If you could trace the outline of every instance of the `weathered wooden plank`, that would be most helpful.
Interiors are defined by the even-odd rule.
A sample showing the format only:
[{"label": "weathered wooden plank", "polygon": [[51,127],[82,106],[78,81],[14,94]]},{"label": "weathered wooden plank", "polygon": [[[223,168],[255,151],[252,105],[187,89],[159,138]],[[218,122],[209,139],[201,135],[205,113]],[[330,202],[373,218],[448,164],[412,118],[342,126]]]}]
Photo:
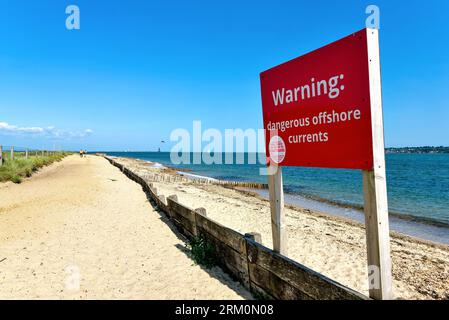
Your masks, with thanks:
[{"label": "weathered wooden plank", "polygon": [[162,211],[169,215],[169,209],[164,195],[160,195],[153,198],[154,199],[155,199],[158,206]]},{"label": "weathered wooden plank", "polygon": [[216,238],[212,235],[206,230],[198,226],[198,235],[202,237],[207,241],[214,246],[215,251],[218,262],[221,266],[228,270],[234,277],[238,279],[249,289],[249,281],[248,266],[247,261],[246,254],[238,252],[220,240]]},{"label": "weathered wooden plank", "polygon": [[[213,233],[210,233],[207,228],[202,228],[206,219],[207,220],[211,221],[210,227],[215,224],[211,229],[213,230],[217,230],[223,227],[206,218],[206,211],[203,207],[195,210],[195,215],[197,231],[197,235],[204,238],[214,246],[220,265],[227,269],[233,276],[241,281],[246,288],[250,289],[249,284],[249,276],[246,249],[246,242],[242,241],[244,247],[239,245],[240,250],[236,250],[229,246],[225,242],[220,239],[215,237]],[[214,234],[224,234],[221,231]]]},{"label": "weathered wooden plank", "polygon": [[170,218],[170,219],[176,227],[180,233],[181,233],[186,237],[189,239],[190,239],[194,238],[194,234],[188,229],[190,229],[187,225],[188,222],[184,221],[182,221],[182,216],[173,216],[171,213]]},{"label": "weathered wooden plank", "polygon": [[170,209],[170,210],[174,211],[179,215],[188,220],[192,223],[194,224],[195,222],[195,212],[194,210],[187,207],[172,199],[169,199],[168,205]]},{"label": "weathered wooden plank", "polygon": [[228,260],[229,264],[233,265],[235,268],[244,273],[247,273],[247,268],[246,255],[244,255],[239,252],[228,246],[223,242],[210,235],[208,232],[203,229],[199,228],[199,235],[205,237],[209,241],[214,244],[217,249],[218,257],[219,259]]},{"label": "weathered wooden plank", "polygon": [[[317,299],[367,299],[367,297],[332,280],[300,264],[265,247],[247,238],[248,263],[256,265],[265,269],[312,298]],[[250,279],[252,275],[250,271]]]},{"label": "weathered wooden plank", "polygon": [[311,300],[312,298],[302,291],[298,289],[286,281],[283,280],[273,273],[253,263],[249,263],[250,277],[251,284],[256,284],[260,288],[261,288],[272,296],[277,299],[284,300]]},{"label": "weathered wooden plank", "polygon": [[154,186],[149,186],[149,190],[150,196],[154,199],[158,197],[158,195],[157,188],[153,187]]},{"label": "weathered wooden plank", "polygon": [[169,209],[171,219],[178,228],[184,234],[189,238],[193,237],[194,235],[192,231],[193,227],[193,226],[190,221],[186,219],[177,213]]},{"label": "weathered wooden plank", "polygon": [[236,231],[226,227],[204,216],[197,214],[196,219],[197,228],[198,227],[203,229],[212,235],[219,240],[223,242],[228,245],[235,250],[243,254],[246,252],[245,240],[243,235]]},{"label": "weathered wooden plank", "polygon": [[250,281],[250,290],[255,296],[257,298],[265,300],[277,300],[254,282]]},{"label": "weathered wooden plank", "polygon": [[187,231],[186,236],[191,237],[196,236],[197,233],[195,221],[195,212],[188,208],[180,204],[171,196],[167,200],[167,205],[172,219],[175,220],[178,225]]},{"label": "weathered wooden plank", "polygon": [[186,235],[190,238],[194,237],[197,233],[195,224],[181,215],[177,214],[172,218],[175,220],[180,224],[183,229],[187,231]]}]

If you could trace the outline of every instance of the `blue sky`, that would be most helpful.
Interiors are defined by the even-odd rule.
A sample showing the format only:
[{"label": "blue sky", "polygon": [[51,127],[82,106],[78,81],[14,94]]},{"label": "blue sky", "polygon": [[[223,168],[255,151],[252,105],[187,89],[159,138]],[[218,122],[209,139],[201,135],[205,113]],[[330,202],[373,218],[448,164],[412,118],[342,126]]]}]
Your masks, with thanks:
[{"label": "blue sky", "polygon": [[[261,128],[262,124],[259,78],[259,72],[364,28],[366,5],[375,4],[380,7],[381,19],[380,31],[386,146],[424,145],[449,145],[449,108],[447,95],[449,84],[449,1],[443,1],[281,1],[156,1],[42,0],[38,1],[0,0],[0,127],[0,144],[50,148],[56,146],[68,149],[86,148],[90,150],[157,150],[161,140],[169,141],[170,132],[176,128],[191,129],[193,120],[201,120],[204,128]],[[70,31],[65,28],[65,7],[70,4],[78,5],[81,12],[81,29]]]}]

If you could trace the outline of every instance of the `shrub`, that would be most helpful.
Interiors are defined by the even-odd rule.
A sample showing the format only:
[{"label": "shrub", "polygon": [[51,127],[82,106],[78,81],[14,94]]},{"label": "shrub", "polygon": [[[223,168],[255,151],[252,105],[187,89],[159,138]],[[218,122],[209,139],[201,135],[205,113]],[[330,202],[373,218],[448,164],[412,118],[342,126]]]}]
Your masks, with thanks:
[{"label": "shrub", "polygon": [[202,237],[194,237],[187,246],[190,251],[191,256],[195,263],[201,265],[205,266],[206,268],[210,268],[216,265],[217,263],[216,255],[215,251],[214,246]]},{"label": "shrub", "polygon": [[21,177],[17,175],[13,175],[10,180],[14,183],[17,183],[18,184],[22,182],[22,181]]}]

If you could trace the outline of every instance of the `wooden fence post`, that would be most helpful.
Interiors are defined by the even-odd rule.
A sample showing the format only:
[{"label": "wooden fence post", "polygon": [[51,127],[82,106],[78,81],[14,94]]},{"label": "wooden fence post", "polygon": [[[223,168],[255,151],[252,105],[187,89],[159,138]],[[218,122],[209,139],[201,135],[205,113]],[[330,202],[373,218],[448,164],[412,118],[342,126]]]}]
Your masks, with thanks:
[{"label": "wooden fence post", "polygon": [[246,233],[244,236],[244,237],[252,240],[260,244],[262,244],[262,238],[260,233],[254,232],[250,232],[252,233]]},{"label": "wooden fence post", "polygon": [[197,214],[202,216],[205,217],[207,216],[207,211],[205,208],[201,207],[194,210],[195,214],[194,215],[194,235],[195,237],[199,236],[198,227],[198,225]]},{"label": "wooden fence post", "polygon": [[282,169],[281,167],[270,166],[269,169],[268,181],[269,187],[269,195],[271,215],[272,234],[273,240],[273,250],[281,254],[286,255],[287,253],[287,247],[285,229],[284,196],[283,192]]},{"label": "wooden fence post", "polygon": [[25,154],[25,159],[28,159],[28,149],[26,149]]},{"label": "wooden fence post", "polygon": [[367,29],[368,59],[370,86],[371,121],[372,135],[373,161],[373,170],[363,170],[364,205],[367,249],[367,254],[369,278],[369,293],[371,298],[384,300],[392,298],[392,269],[390,249],[388,210],[384,143],[380,67],[380,59],[378,33],[378,29]]},{"label": "wooden fence post", "polygon": [[0,144],[0,166],[4,165],[3,164],[3,148]]},{"label": "wooden fence post", "polygon": [[201,207],[194,210],[194,211],[206,217],[207,215],[207,210],[205,208]]},{"label": "wooden fence post", "polygon": [[10,157],[11,160],[14,160],[14,148],[15,147],[11,146]]},{"label": "wooden fence post", "polygon": [[174,195],[171,195],[167,198],[172,200],[178,202],[178,198],[176,194],[172,194]]}]

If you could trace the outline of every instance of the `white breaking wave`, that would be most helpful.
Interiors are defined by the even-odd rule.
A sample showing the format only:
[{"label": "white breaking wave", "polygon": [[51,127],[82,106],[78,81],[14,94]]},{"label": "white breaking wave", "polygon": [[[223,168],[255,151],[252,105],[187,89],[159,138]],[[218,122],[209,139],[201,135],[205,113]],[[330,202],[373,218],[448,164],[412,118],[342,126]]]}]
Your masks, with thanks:
[{"label": "white breaking wave", "polygon": [[205,176],[198,175],[190,173],[183,172],[181,171],[176,172],[180,175],[185,176],[194,180],[204,180],[217,182],[218,181],[217,179]]}]

